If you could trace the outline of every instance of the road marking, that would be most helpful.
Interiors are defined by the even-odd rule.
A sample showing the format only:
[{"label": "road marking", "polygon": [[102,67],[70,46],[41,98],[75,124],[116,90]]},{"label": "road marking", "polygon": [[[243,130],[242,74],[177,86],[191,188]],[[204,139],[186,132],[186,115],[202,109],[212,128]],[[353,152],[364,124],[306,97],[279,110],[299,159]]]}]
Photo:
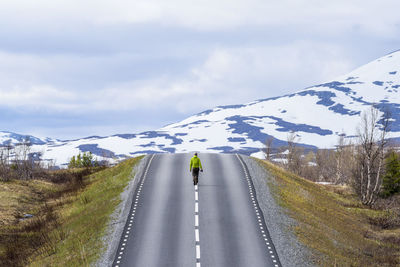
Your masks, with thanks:
[{"label": "road marking", "polygon": [[[141,182],[137,190],[135,202],[133,202],[133,206],[130,219],[129,224],[126,225],[126,230],[124,237],[123,242],[127,242],[131,228],[134,218],[136,210],[136,207],[137,209],[140,198],[140,192],[142,188],[148,172],[152,161],[155,155],[156,154],[153,154],[150,159],[148,163],[147,167],[145,171]],[[123,253],[124,248],[125,250],[126,243],[122,243],[118,254],[116,255],[119,255],[116,262],[118,264],[113,267],[119,267],[119,265],[121,261]]]},{"label": "road marking", "polygon": [[198,199],[199,195],[198,191],[198,187],[199,186],[195,185],[195,227],[195,237],[196,261],[196,267],[201,267],[200,258],[200,243],[199,224],[199,208]]},{"label": "road marking", "polygon": [[200,259],[200,245],[196,245],[196,259]]},{"label": "road marking", "polygon": [[[250,176],[243,160],[237,153],[236,155],[237,157],[242,166],[248,185],[249,191],[250,200],[253,204],[256,216],[258,219],[260,232],[263,237],[270,256],[274,263],[278,263],[275,259],[275,254],[274,249],[269,243],[267,238],[265,238],[266,236],[263,225],[260,218],[261,218],[256,200],[255,194],[255,190],[251,180]],[[279,267],[279,264],[275,264],[274,267]]]}]

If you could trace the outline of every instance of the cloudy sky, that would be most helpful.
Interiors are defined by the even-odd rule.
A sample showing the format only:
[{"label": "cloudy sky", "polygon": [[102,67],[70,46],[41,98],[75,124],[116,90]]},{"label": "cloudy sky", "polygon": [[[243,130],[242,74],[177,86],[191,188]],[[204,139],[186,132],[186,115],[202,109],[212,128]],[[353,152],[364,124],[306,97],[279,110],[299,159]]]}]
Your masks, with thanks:
[{"label": "cloudy sky", "polygon": [[281,95],[332,79],[374,59],[400,48],[400,0],[339,0],[331,1],[309,0],[167,0],[145,0],[141,1],[115,0],[1,0],[0,8],[0,130],[66,139],[96,135],[109,135],[119,133],[132,133],[155,129],[218,105],[244,103],[257,99]]}]

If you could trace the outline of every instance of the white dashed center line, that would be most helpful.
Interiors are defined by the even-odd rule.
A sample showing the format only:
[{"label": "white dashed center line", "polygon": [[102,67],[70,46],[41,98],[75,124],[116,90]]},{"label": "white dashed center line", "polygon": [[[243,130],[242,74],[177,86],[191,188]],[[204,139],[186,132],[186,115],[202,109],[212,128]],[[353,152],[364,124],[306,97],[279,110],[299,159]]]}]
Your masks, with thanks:
[{"label": "white dashed center line", "polygon": [[198,194],[199,196],[198,189],[198,185],[195,185],[195,240],[196,258],[196,267],[201,267],[200,258],[200,248],[199,221],[199,209]]},{"label": "white dashed center line", "polygon": [[197,242],[201,241],[199,239],[199,230],[197,229],[195,229],[195,241]]}]

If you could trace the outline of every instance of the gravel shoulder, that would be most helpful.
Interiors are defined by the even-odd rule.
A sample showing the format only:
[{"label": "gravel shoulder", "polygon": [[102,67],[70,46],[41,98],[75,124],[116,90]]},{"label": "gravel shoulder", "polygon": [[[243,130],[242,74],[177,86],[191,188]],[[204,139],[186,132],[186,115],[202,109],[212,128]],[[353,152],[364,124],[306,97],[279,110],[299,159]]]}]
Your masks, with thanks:
[{"label": "gravel shoulder", "polygon": [[139,182],[144,173],[146,165],[151,156],[147,155],[134,167],[131,174],[132,178],[128,185],[124,191],[121,195],[121,202],[115,210],[113,214],[111,215],[111,219],[106,231],[106,235],[103,237],[104,251],[102,255],[98,261],[93,265],[100,267],[107,266],[111,266],[115,258],[117,251],[119,242],[131,207],[132,201],[133,196]]},{"label": "gravel shoulder", "polygon": [[282,266],[315,266],[311,261],[311,252],[308,248],[301,244],[294,233],[292,232],[293,226],[297,224],[296,221],[289,217],[283,208],[276,202],[270,189],[269,184],[273,184],[276,182],[273,176],[255,160],[247,156],[241,155],[241,156],[248,168],[256,191],[257,200],[262,211],[271,237],[276,248]]}]

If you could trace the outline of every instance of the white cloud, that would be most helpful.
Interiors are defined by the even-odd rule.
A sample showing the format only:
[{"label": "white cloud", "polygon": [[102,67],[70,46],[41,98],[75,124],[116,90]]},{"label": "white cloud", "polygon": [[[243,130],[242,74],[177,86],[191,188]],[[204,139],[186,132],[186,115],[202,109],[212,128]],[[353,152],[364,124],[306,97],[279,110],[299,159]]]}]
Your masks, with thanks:
[{"label": "white cloud", "polygon": [[156,79],[137,81],[116,85],[101,90],[94,98],[94,107],[108,109],[172,109],[184,113],[195,112],[218,105],[231,104],[236,104],[266,97],[279,96],[284,89],[287,93],[304,88],[299,85],[309,86],[332,79],[349,71],[355,66],[343,55],[343,51],[331,45],[301,42],[285,46],[271,47],[221,48],[214,50],[202,64],[191,69],[186,75],[177,77],[164,76]]},{"label": "white cloud", "polygon": [[[12,87],[0,86],[0,105],[12,107],[37,108],[52,110],[82,111],[89,110],[93,111],[122,110],[157,110],[170,109],[183,113],[195,112],[218,105],[241,103],[267,97],[278,96],[285,92],[292,92],[317,83],[332,79],[349,71],[355,66],[345,57],[342,50],[330,44],[306,42],[302,41],[284,46],[265,46],[234,48],[217,48],[210,53],[203,63],[190,69],[184,74],[174,75],[162,75],[142,80],[134,80],[127,82],[105,83],[102,88],[94,90],[83,90],[72,88],[61,88],[55,84],[44,85],[35,80],[22,83],[15,79]],[[16,67],[23,63],[33,65],[37,62],[48,70],[50,66],[60,63],[58,57],[54,62],[50,59],[38,58],[34,59],[29,55],[25,61],[20,55]],[[78,63],[87,66],[94,65],[83,60]],[[96,64],[99,59],[93,59]]]},{"label": "white cloud", "polygon": [[120,0],[90,0],[86,1],[74,0],[61,0],[57,1],[45,0],[21,0],[17,1],[0,1],[0,21],[12,21],[17,24],[58,22],[46,25],[51,28],[59,23],[71,24],[76,23],[112,24],[125,23],[156,23],[162,25],[170,25],[187,27],[205,30],[232,29],[236,27],[252,25],[269,26],[284,25],[292,27],[305,27],[320,31],[341,32],[358,27],[362,30],[376,34],[389,36],[398,31],[400,2],[396,0],[384,0],[380,1],[370,0],[344,0],[328,1],[306,0],[283,0],[279,1],[253,0],[199,0],[195,1],[179,0],[144,0],[140,1]]},{"label": "white cloud", "polygon": [[35,85],[28,87],[16,87],[5,89],[0,89],[0,106],[16,108],[42,109],[51,110],[73,110],[77,105],[73,103],[77,98],[74,92],[69,92],[64,90],[58,89],[48,85]]},{"label": "white cloud", "polygon": [[[0,33],[0,107],[13,108],[24,110],[41,109],[47,112],[60,111],[79,116],[79,112],[112,112],[141,110],[155,112],[173,111],[175,115],[179,112],[184,116],[218,105],[242,103],[265,97],[277,96],[332,79],[350,71],[358,65],[385,53],[398,42],[400,18],[397,13],[400,8],[400,0],[354,0],[350,1],[286,0],[279,1],[263,0],[206,0],[198,1],[176,0],[163,1],[159,0],[132,1],[124,0],[57,0],[17,0],[13,1],[0,1]],[[153,118],[147,118],[146,123],[152,124]],[[133,119],[131,123],[143,123]]]}]

